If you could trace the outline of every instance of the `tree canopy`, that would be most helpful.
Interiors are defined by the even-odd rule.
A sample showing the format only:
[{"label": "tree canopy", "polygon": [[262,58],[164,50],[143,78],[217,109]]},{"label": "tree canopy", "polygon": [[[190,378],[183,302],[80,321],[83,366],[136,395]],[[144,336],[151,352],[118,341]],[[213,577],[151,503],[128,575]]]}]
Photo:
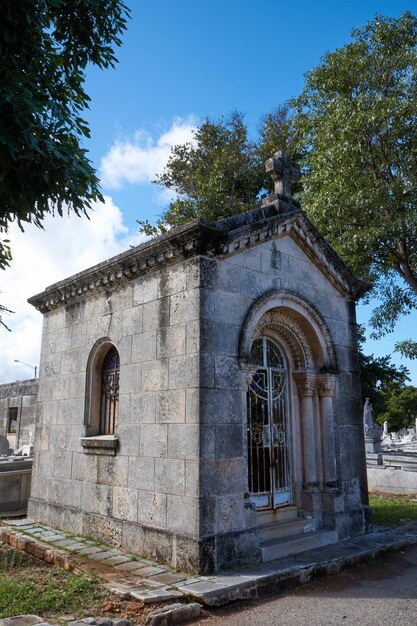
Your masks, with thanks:
[{"label": "tree canopy", "polygon": [[10,249],[4,236],[11,222],[17,222],[21,228],[30,221],[40,228],[47,213],[73,211],[78,215],[86,213],[95,199],[102,199],[98,180],[82,141],[89,136],[89,127],[81,116],[88,107],[89,98],[84,88],[86,67],[91,64],[103,69],[116,64],[114,48],[120,45],[129,12],[122,0],[5,0],[1,3],[0,14],[0,231],[4,235],[0,246],[0,268],[4,269],[10,259]]},{"label": "tree canopy", "polygon": [[146,221],[139,221],[141,231],[147,234],[155,234],[163,232],[168,228],[198,217],[215,221],[257,208],[265,194],[273,190],[273,181],[265,172],[265,161],[279,148],[295,154],[299,158],[293,120],[288,105],[278,105],[270,114],[263,116],[259,124],[259,137],[253,141],[249,140],[248,130],[242,114],[238,112],[216,119],[206,118],[203,122],[193,133],[193,140],[187,144],[174,146],[164,171],[156,177],[155,183],[174,192],[175,196],[154,226]]},{"label": "tree canopy", "polygon": [[[258,206],[270,183],[262,172],[263,162],[277,150],[286,148],[304,175],[295,190],[299,194],[303,208],[342,257],[360,277],[372,283],[372,295],[379,299],[380,305],[374,310],[371,321],[377,336],[392,331],[398,318],[417,306],[417,21],[413,13],[407,12],[399,18],[377,16],[363,27],[352,31],[352,42],[324,56],[320,64],[308,73],[302,94],[262,118],[256,139],[251,143],[242,116],[237,114],[226,120],[205,120],[195,133],[193,144],[175,147],[163,173],[156,182],[178,193],[159,221],[159,227],[170,226],[195,216],[217,219]],[[417,358],[417,344],[411,340],[398,344],[398,349],[411,358]]]},{"label": "tree canopy", "polygon": [[374,420],[381,425],[387,420],[390,430],[395,431],[405,428],[414,426],[417,415],[417,388],[407,384],[410,380],[408,369],[402,365],[398,367],[393,364],[389,355],[379,357],[364,354],[362,346],[365,339],[364,328],[359,326],[359,359],[362,387],[362,402],[364,403],[366,398],[370,399],[373,409]]},{"label": "tree canopy", "polygon": [[381,305],[373,312],[372,323],[378,335],[392,329],[399,316],[417,305],[417,98],[417,18],[409,12],[397,19],[377,16],[363,27],[352,31],[353,42],[324,56],[320,65],[307,74],[305,88],[301,96],[292,102],[296,110],[294,123],[298,132],[303,138],[304,149],[303,206],[330,242],[358,275],[372,282],[375,294],[381,299]]},{"label": "tree canopy", "polygon": [[213,121],[207,119],[194,131],[193,141],[186,144],[174,146],[165,169],[155,182],[177,193],[154,228],[147,222],[139,222],[143,231],[150,234],[163,231],[168,227],[186,222],[197,217],[216,220],[253,209],[257,203],[257,196],[265,181],[265,173],[254,144],[249,141],[247,129],[241,114],[235,112],[225,118]]},{"label": "tree canopy", "polygon": [[415,427],[417,416],[417,387],[408,385],[398,392],[387,397],[385,411],[380,414],[380,423],[387,421],[390,431],[397,431],[403,428],[408,428]]},{"label": "tree canopy", "polygon": [[[375,421],[381,424],[385,421],[388,421],[393,430],[397,430],[397,424],[393,424],[389,416],[388,403],[389,405],[390,398],[399,396],[403,390],[407,388],[407,382],[410,380],[407,368],[403,366],[397,367],[393,364],[389,355],[381,357],[376,357],[373,355],[366,355],[360,349],[360,365],[362,388],[362,399],[364,403],[367,396],[372,403]],[[400,428],[409,426],[407,418],[405,423],[401,423]]]}]

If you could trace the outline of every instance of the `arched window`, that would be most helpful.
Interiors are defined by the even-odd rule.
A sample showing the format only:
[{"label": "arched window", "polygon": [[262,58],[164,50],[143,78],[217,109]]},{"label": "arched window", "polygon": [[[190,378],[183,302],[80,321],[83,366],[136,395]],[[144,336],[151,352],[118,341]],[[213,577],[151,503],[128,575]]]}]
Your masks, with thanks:
[{"label": "arched window", "polygon": [[120,362],[119,355],[115,347],[111,347],[108,351],[104,358],[101,369],[101,398],[100,407],[99,434],[104,435],[113,434],[118,413],[119,389],[119,382]]},{"label": "arched window", "polygon": [[86,437],[93,437],[101,435],[113,435],[118,421],[120,362],[119,352],[109,338],[103,338],[96,342],[91,352],[87,363],[86,380],[85,415]]}]

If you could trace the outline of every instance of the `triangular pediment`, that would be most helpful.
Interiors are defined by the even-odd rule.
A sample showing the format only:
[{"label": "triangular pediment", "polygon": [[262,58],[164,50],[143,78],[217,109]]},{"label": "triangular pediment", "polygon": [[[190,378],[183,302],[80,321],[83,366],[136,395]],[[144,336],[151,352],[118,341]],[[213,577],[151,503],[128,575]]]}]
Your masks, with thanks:
[{"label": "triangular pediment", "polygon": [[[357,299],[370,288],[368,284],[358,279],[324,238],[315,226],[301,210],[291,211],[286,214],[261,215],[264,211],[258,210],[258,219],[249,219],[246,224],[240,223],[237,228],[225,229],[228,233],[227,242],[223,244],[222,256],[230,256],[266,242],[284,237],[290,237],[305,255],[343,295]],[[229,221],[233,225],[233,218],[223,221],[225,227]]]}]

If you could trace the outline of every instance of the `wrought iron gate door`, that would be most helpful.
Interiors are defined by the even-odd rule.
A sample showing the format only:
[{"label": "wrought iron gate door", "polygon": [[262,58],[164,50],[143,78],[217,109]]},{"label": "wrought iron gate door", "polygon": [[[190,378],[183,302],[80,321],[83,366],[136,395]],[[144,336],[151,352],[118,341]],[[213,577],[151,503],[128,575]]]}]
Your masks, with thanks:
[{"label": "wrought iron gate door", "polygon": [[267,337],[261,337],[252,344],[251,361],[257,368],[248,391],[248,454],[249,488],[252,500],[258,508],[277,508],[291,503],[291,485],[289,447],[288,392],[288,377],[284,358],[278,345]]}]

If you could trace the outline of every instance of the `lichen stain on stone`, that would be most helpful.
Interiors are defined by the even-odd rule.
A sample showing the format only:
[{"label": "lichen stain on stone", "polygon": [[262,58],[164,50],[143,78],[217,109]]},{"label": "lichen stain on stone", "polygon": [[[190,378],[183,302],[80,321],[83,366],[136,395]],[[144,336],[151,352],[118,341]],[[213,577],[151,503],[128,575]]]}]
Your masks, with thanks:
[{"label": "lichen stain on stone", "polygon": [[170,322],[169,315],[169,290],[168,285],[169,279],[166,271],[162,271],[159,280],[159,293],[160,297],[158,300],[158,326],[160,330],[159,337],[159,343],[160,341],[159,349],[160,353],[164,354],[167,344],[167,328]]},{"label": "lichen stain on stone", "polygon": [[105,304],[105,308],[104,315],[110,315],[110,317],[113,313],[112,299],[112,295],[111,292],[106,291]]},{"label": "lichen stain on stone", "polygon": [[271,267],[272,269],[281,270],[281,252],[277,249],[276,242],[277,241],[273,241],[271,245]]},{"label": "lichen stain on stone", "polygon": [[81,322],[84,316],[85,307],[86,303],[83,299],[82,301],[67,305],[65,308],[66,325],[76,324]]}]

